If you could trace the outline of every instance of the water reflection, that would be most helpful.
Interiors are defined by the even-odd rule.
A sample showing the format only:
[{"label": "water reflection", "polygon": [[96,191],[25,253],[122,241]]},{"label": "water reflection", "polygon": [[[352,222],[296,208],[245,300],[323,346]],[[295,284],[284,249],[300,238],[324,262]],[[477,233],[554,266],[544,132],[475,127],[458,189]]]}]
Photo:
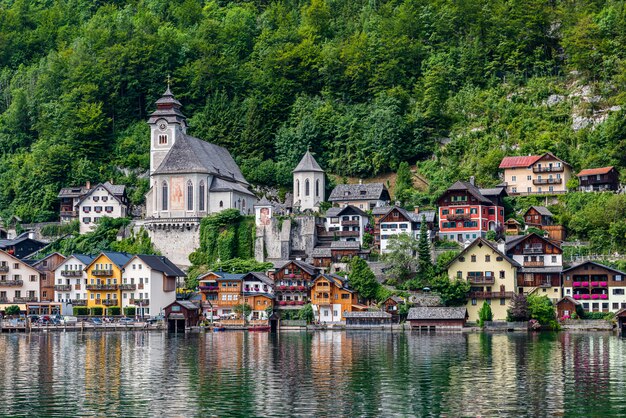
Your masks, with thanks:
[{"label": "water reflection", "polygon": [[278,335],[235,332],[179,336],[139,333],[115,333],[0,335],[0,351],[6,360],[0,363],[1,415],[188,416],[208,415],[223,416],[381,416],[535,416],[554,415],[577,416],[626,414],[622,401],[626,370],[624,341],[610,334],[442,334],[424,335],[408,333],[356,332],[282,333]]}]

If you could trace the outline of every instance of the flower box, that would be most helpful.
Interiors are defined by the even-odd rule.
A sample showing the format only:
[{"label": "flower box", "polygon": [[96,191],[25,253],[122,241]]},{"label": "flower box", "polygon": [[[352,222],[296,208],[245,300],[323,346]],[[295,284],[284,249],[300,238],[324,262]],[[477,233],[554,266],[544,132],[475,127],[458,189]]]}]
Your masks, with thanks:
[{"label": "flower box", "polygon": [[295,276],[292,272],[290,275],[289,273],[289,278],[294,278]]},{"label": "flower box", "polygon": [[306,290],[305,289],[305,286],[299,286],[298,285],[297,290],[302,291]]},{"label": "flower box", "polygon": [[289,305],[295,305],[296,303],[296,301],[291,300],[293,301],[288,301]]},{"label": "flower box", "polygon": [[573,297],[576,301],[577,300],[581,299],[581,295],[577,294],[573,295]]},{"label": "flower box", "polygon": [[289,290],[295,291],[293,290],[296,290],[296,286],[291,286],[290,285]]},{"label": "flower box", "polygon": [[581,282],[573,282],[573,287],[579,287],[581,286]]},{"label": "flower box", "polygon": [[600,282],[600,286],[603,287],[607,287],[608,285],[608,283],[606,282]]},{"label": "flower box", "polygon": [[596,294],[592,294],[591,297],[591,299],[599,299],[600,295]]},{"label": "flower box", "polygon": [[582,294],[584,295],[581,295],[581,298],[585,300],[590,299],[590,295],[586,294]]},{"label": "flower box", "polygon": [[283,285],[279,286],[278,285],[278,290],[286,290],[287,287]]},{"label": "flower box", "polygon": [[278,304],[282,306],[286,305],[288,303],[285,301],[278,301]]},{"label": "flower box", "polygon": [[582,281],[581,286],[586,287],[590,286],[589,285],[589,282],[583,282]]},{"label": "flower box", "polygon": [[608,295],[606,294],[601,294],[600,297],[600,299],[608,299]]},{"label": "flower box", "polygon": [[598,287],[599,283],[597,282],[591,282],[591,286],[594,287]]},{"label": "flower box", "polygon": [[296,302],[298,303],[296,304],[300,305],[304,305],[305,303],[305,302],[301,300]]}]

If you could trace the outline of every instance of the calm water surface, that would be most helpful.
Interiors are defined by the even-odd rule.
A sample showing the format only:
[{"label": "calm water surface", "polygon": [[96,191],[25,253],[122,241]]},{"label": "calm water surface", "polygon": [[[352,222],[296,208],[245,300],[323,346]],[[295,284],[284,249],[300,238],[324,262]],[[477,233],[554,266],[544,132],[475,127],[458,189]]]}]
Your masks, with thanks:
[{"label": "calm water surface", "polygon": [[63,416],[479,416],[626,416],[626,341],[610,334],[550,334],[532,335],[448,334],[428,335],[375,332],[266,333],[225,332],[177,336],[155,333],[68,333],[64,334],[0,335],[0,352],[4,359],[0,364],[0,415]]}]

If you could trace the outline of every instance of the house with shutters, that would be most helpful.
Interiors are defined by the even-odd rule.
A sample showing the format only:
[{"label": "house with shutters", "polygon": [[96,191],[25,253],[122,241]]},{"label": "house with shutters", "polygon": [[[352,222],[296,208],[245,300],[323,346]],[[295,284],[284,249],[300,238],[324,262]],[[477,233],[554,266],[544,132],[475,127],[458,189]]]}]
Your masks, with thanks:
[{"label": "house with shutters", "polygon": [[268,319],[268,309],[272,308],[274,303],[274,282],[265,274],[261,272],[249,272],[242,277],[242,289],[243,303],[251,307],[252,310],[248,318],[250,320],[263,320]]},{"label": "house with shutters", "polygon": [[561,242],[565,240],[566,234],[565,226],[555,224],[554,220],[554,216],[545,206],[531,206],[524,214],[523,216],[526,227],[532,227],[540,229],[546,232],[550,239],[552,240]]},{"label": "house with shutters", "polygon": [[500,249],[493,243],[482,238],[478,238],[470,244],[449,263],[447,268],[448,276],[452,279],[466,280],[471,285],[466,307],[468,312],[470,321],[478,321],[478,313],[484,303],[491,305],[494,321],[506,321],[507,310],[517,290],[517,273],[521,265],[516,261],[505,254],[503,245]]},{"label": "house with shutters", "polygon": [[373,183],[361,184],[340,184],[335,187],[331,193],[328,200],[335,206],[342,207],[351,205],[365,211],[373,209],[380,206],[388,205],[391,199],[389,192],[383,183]]},{"label": "house with shutters", "polygon": [[318,238],[322,238],[327,237],[333,240],[346,241],[356,241],[363,244],[363,235],[369,223],[369,217],[364,211],[352,205],[348,205],[343,207],[334,207],[327,210],[324,217],[323,229],[318,230]]},{"label": "house with shutters", "polygon": [[458,181],[448,188],[438,199],[439,238],[443,240],[450,240],[462,243],[485,237],[488,231],[503,228],[504,220],[504,206],[503,199],[506,195],[505,188],[481,189],[475,186],[473,178],[468,182]]},{"label": "house with shutters", "polygon": [[87,306],[88,294],[86,287],[88,283],[86,268],[93,261],[94,257],[82,254],[73,254],[68,257],[54,269],[54,300],[61,304],[61,313],[64,315],[73,315],[73,307]]},{"label": "house with shutters", "polygon": [[42,302],[50,302],[55,300],[55,274],[54,272],[58,265],[64,262],[66,257],[56,252],[38,260],[24,260],[33,267],[40,271],[40,293]]},{"label": "house with shutters", "polygon": [[422,222],[426,222],[427,226],[428,239],[432,241],[435,237],[436,225],[435,221],[436,211],[420,211],[418,207],[413,211],[409,211],[397,206],[388,207],[387,213],[378,219],[377,224],[374,229],[375,238],[375,242],[379,245],[380,253],[384,254],[388,252],[388,247],[391,240],[401,234],[406,234],[414,239],[418,239]]},{"label": "house with shutters", "polygon": [[315,319],[321,323],[335,323],[345,321],[345,313],[349,312],[366,310],[366,306],[358,304],[358,296],[356,292],[350,288],[347,279],[337,275],[331,274],[320,274],[313,282],[311,289],[311,303],[315,315]]},{"label": "house with shutters", "polygon": [[560,159],[551,153],[548,152],[542,155],[520,156],[510,156],[504,157],[499,166],[503,173],[506,190],[509,195],[561,194],[567,191],[567,181],[572,177],[572,167],[566,162]]},{"label": "house with shutters", "polygon": [[276,297],[276,309],[298,309],[310,301],[310,290],[315,279],[320,274],[320,269],[308,263],[298,260],[294,260],[286,263],[276,270],[273,275],[274,285],[274,289]]},{"label": "house with shutters", "polygon": [[579,182],[579,191],[615,191],[619,189],[619,173],[612,165],[607,167],[594,168],[581,170],[577,175]]},{"label": "house with shutters", "polygon": [[126,194],[126,189],[124,185],[115,185],[109,182],[105,182],[89,188],[85,190],[83,195],[79,199],[75,207],[78,213],[78,217],[80,222],[80,234],[92,231],[97,227],[97,223],[101,217],[120,218],[128,217],[128,200]]},{"label": "house with shutters", "polygon": [[585,312],[617,312],[621,309],[626,308],[626,273],[608,266],[598,263],[590,261],[585,261],[562,271],[564,296],[568,296],[581,303]]},{"label": "house with shutters", "polygon": [[520,265],[517,271],[517,293],[530,295],[547,296],[554,304],[562,298],[561,289],[561,273],[563,269],[562,250],[557,243],[539,235],[532,233],[527,235],[512,237],[507,237],[506,246],[506,254]]}]

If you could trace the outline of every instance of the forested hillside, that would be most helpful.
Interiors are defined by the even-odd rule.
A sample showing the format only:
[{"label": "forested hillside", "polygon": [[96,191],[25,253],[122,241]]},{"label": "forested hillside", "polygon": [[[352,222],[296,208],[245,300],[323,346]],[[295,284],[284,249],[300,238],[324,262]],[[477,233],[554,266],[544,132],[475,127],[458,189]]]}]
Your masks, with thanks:
[{"label": "forested hillside", "polygon": [[137,178],[148,168],[148,131],[145,121],[171,74],[172,89],[182,103],[193,135],[228,147],[252,183],[288,186],[291,170],[309,144],[322,165],[335,175],[363,177],[396,170],[401,160],[416,163],[421,174],[432,182],[429,195],[414,195],[416,202],[426,201],[452,181],[474,175],[484,185],[497,183],[497,166],[503,154],[551,151],[578,167],[611,164],[626,168],[626,125],[621,107],[626,96],[626,16],[623,1],[501,0],[280,0],[272,1],[134,0],[0,0],[0,214],[16,214],[26,221],[53,220],[57,193],[62,186],[112,178],[133,186],[132,201],[141,202],[148,181]]}]

